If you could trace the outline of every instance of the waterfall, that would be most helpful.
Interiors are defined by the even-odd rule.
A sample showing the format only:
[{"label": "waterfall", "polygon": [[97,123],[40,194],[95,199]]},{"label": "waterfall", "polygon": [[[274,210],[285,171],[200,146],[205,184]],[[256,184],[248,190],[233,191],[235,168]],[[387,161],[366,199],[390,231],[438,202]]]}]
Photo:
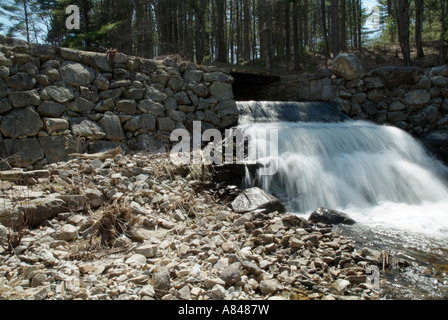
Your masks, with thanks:
[{"label": "waterfall", "polygon": [[308,214],[320,207],[325,207],[347,212],[356,220],[372,226],[391,226],[421,232],[439,234],[445,237],[448,233],[448,168],[429,154],[421,144],[409,134],[396,127],[388,126],[381,126],[365,121],[353,121],[344,116],[336,105],[331,103],[238,102],[241,117],[239,126],[260,149],[266,149],[265,130],[278,130],[278,172],[274,175],[256,175],[250,178],[252,185],[256,185],[282,199],[289,212]]}]

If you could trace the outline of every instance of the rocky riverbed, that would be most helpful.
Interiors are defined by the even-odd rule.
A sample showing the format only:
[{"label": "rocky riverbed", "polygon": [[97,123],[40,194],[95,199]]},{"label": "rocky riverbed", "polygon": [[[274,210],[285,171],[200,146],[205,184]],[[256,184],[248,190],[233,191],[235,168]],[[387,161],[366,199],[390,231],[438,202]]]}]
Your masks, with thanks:
[{"label": "rocky riverbed", "polygon": [[[178,167],[171,164],[168,154],[154,155],[137,154],[132,156],[117,156],[107,159],[78,159],[46,166],[43,170],[28,172],[21,171],[1,172],[0,229],[0,299],[68,300],[75,299],[98,300],[140,300],[145,299],[226,300],[283,299],[306,300],[382,299],[381,288],[387,287],[382,272],[385,268],[399,270],[406,267],[406,261],[395,260],[386,253],[371,247],[366,248],[335,232],[330,225],[285,213],[275,198],[258,190],[243,193],[238,187],[212,182],[212,169],[200,166]],[[265,197],[269,206],[254,204],[251,194],[258,199]],[[369,266],[380,273],[380,280],[368,274]]]}]

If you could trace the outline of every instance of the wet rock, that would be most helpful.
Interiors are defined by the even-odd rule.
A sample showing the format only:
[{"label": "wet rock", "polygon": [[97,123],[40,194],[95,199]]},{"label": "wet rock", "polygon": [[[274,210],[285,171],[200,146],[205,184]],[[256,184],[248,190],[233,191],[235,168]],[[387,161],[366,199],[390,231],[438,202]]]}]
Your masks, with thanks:
[{"label": "wet rock", "polygon": [[285,209],[283,205],[280,200],[259,188],[251,188],[245,190],[233,201],[231,205],[234,211],[238,213],[244,213],[257,210],[261,210],[266,214],[276,211],[280,213],[284,213]]},{"label": "wet rock", "polygon": [[324,208],[319,208],[311,214],[308,220],[314,223],[322,223],[330,225],[344,224],[351,225],[357,223],[346,214],[335,210]]}]

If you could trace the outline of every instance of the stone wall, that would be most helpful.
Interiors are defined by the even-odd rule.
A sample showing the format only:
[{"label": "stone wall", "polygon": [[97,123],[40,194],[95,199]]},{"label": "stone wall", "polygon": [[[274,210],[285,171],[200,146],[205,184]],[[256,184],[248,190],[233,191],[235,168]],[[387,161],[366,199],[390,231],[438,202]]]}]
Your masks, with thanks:
[{"label": "stone wall", "polygon": [[334,71],[336,75],[341,77],[337,88],[338,96],[337,100],[344,113],[355,119],[367,119],[380,124],[390,124],[401,128],[416,136],[420,136],[435,129],[443,129],[448,128],[448,65],[440,66],[425,70],[415,66],[404,67],[400,66],[391,66],[379,68],[368,73],[360,72],[344,72],[335,65]]},{"label": "stone wall", "polygon": [[11,166],[37,168],[49,163],[68,160],[68,154],[75,152],[97,152],[121,146],[124,151],[164,151],[170,148],[170,134],[176,127],[191,130],[193,121],[202,121],[204,129],[211,128],[223,129],[235,125],[239,119],[231,85],[234,79],[224,71],[211,68],[204,69],[191,62],[178,62],[168,57],[163,60],[152,60],[128,56],[121,53],[109,55],[41,45],[31,45],[19,40],[0,37],[0,157],[9,161]]}]

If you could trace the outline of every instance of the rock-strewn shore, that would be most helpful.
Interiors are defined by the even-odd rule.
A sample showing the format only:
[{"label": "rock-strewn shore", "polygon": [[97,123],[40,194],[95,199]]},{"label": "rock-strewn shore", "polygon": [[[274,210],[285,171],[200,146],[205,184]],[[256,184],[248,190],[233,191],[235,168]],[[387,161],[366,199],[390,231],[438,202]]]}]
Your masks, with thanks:
[{"label": "rock-strewn shore", "polygon": [[[2,172],[0,220],[6,225],[15,220],[16,232],[0,224],[0,237],[4,246],[0,251],[0,299],[86,299],[93,300],[184,299],[191,300],[226,299],[378,299],[381,295],[373,286],[365,270],[370,265],[384,267],[385,256],[382,252],[371,249],[356,250],[354,242],[336,233],[327,225],[313,223],[295,215],[266,211],[262,209],[245,213],[236,213],[230,204],[240,192],[237,187],[205,182],[210,180],[210,172],[200,167],[175,167],[170,164],[168,155],[148,156],[138,154],[133,156],[120,156],[104,160],[88,160],[78,159],[49,166],[39,172],[17,173]],[[20,216],[29,222],[43,221],[32,228],[20,229]]]}]

